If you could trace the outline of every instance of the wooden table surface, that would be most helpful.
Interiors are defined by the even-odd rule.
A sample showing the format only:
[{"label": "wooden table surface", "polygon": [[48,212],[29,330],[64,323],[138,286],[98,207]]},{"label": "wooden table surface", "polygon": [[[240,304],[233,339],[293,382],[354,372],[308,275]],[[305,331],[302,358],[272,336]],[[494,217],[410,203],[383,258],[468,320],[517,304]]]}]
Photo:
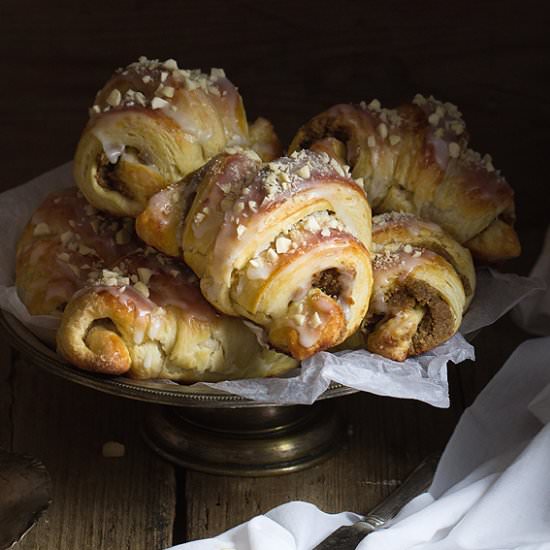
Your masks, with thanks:
[{"label": "wooden table surface", "polygon": [[[547,150],[550,115],[549,13],[545,3],[528,1],[442,2],[254,2],[249,0],[184,2],[125,0],[119,2],[68,0],[46,3],[5,0],[0,4],[0,40],[2,85],[0,89],[0,190],[11,188],[71,158],[94,95],[113,69],[141,56],[175,58],[185,67],[222,66],[241,90],[250,119],[262,113],[272,120],[286,143],[298,126],[315,113],[337,102],[376,98],[392,105],[420,91],[460,105],[478,150],[490,152],[517,192],[518,230],[525,248],[523,257],[506,265],[507,270],[526,273],[537,255],[548,220]],[[366,511],[393,489],[426,454],[444,447],[461,413],[525,336],[506,317],[482,333],[476,342],[477,363],[449,367],[452,408],[436,409],[417,402],[357,394],[337,400],[350,419],[347,446],[332,459],[312,469],[282,477],[249,479],[211,476],[175,468],[147,449],[139,433],[146,407],[139,403],[99,393],[50,375],[23,361],[3,340],[0,358],[0,447],[40,457],[52,475],[54,490],[52,507],[20,545],[18,549],[160,549],[177,542],[210,536],[294,498],[313,502],[326,511]],[[124,443],[127,452],[122,459],[102,458],[102,443],[112,440]]]}]

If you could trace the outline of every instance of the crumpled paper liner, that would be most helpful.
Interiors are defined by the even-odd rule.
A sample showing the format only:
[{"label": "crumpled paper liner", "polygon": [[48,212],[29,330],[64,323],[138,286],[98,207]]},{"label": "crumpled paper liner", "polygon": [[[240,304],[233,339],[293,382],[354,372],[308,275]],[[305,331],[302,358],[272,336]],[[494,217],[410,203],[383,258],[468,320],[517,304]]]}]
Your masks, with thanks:
[{"label": "crumpled paper liner", "polygon": [[[319,353],[303,362],[300,369],[296,369],[284,377],[259,379],[238,380],[203,384],[210,387],[261,402],[288,404],[312,404],[333,382],[379,395],[420,400],[437,407],[449,407],[449,402],[446,364],[450,361],[458,363],[475,357],[473,346],[459,333],[448,341],[427,353],[399,363],[364,350]],[[5,236],[0,242],[0,307],[14,315],[42,340],[53,342],[58,320],[50,316],[31,316],[19,299],[14,286],[15,272],[15,253],[18,238],[31,215],[49,193],[74,185],[72,177],[72,163],[68,163],[0,195],[0,225]],[[469,334],[491,324],[526,297],[544,287],[540,281],[511,274],[502,274],[489,269],[478,270],[478,289],[461,327],[462,334]]]}]

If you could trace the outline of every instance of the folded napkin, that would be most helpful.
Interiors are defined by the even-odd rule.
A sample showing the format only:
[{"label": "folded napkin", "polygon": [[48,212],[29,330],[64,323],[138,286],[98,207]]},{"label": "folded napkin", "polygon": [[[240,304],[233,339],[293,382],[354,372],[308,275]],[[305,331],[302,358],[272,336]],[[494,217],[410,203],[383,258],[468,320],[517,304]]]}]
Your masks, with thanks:
[{"label": "folded napkin", "polygon": [[[411,501],[386,528],[371,534],[358,546],[358,550],[495,550],[506,549],[529,550],[550,548],[550,337],[527,341],[519,346],[504,366],[463,415],[440,461],[433,484],[428,492]],[[187,543],[174,548],[181,550],[310,550],[337,527],[349,524],[360,517],[349,513],[325,514],[309,503],[293,502],[276,508],[215,538]]]},{"label": "folded napkin", "polygon": [[[356,550],[550,550],[550,336],[523,342],[463,415],[440,460],[433,483],[428,492],[411,501],[385,528],[371,534],[360,543]],[[278,507],[217,537],[176,546],[174,550],[310,550],[336,528],[356,521],[360,517],[352,513],[326,514],[309,503],[293,502]],[[521,327],[540,335],[550,335],[550,290],[545,290],[519,305],[514,313]],[[542,253],[532,274],[550,283],[550,227]]]},{"label": "folded napkin", "polygon": [[429,493],[410,502],[386,529],[373,533],[359,545],[358,550],[406,550],[521,549],[550,548],[550,383],[550,337],[523,342],[469,409],[465,411],[442,457]]}]

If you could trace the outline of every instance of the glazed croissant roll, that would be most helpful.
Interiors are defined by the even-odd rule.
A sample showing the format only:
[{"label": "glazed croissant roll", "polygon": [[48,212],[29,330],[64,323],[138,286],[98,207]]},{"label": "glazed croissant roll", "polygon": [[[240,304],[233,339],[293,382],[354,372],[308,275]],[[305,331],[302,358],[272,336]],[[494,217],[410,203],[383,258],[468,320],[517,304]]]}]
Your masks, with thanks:
[{"label": "glazed croissant roll", "polygon": [[32,315],[60,315],[73,294],[87,284],[88,278],[100,269],[116,262],[136,247],[132,220],[111,218],[103,215],[93,208],[75,188],[52,194],[38,208],[25,228],[18,242],[16,257],[16,285],[19,296]]},{"label": "glazed croissant roll", "polygon": [[163,62],[142,58],[137,62],[117,71],[98,93],[90,113],[90,120],[82,135],[75,154],[74,173],[76,182],[90,203],[100,209],[119,216],[137,216],[151,195],[195,170],[216,154],[233,145],[248,145],[257,149],[268,160],[280,155],[280,144],[270,123],[264,119],[259,119],[249,129],[241,96],[221,69],[212,69],[209,75],[196,70],[180,70],[173,59]]},{"label": "glazed croissant roll", "polygon": [[235,378],[262,377],[281,374],[296,366],[296,362],[291,358],[260,345],[255,334],[241,320],[220,314],[202,297],[196,277],[180,263],[153,252],[139,250],[122,260],[110,270],[103,270],[99,277],[70,300],[63,315],[57,335],[58,351],[73,364],[83,369],[104,374],[125,375],[139,379],[164,378],[183,382],[216,381]]},{"label": "glazed croissant roll", "polygon": [[455,241],[435,224],[423,221],[410,214],[391,213],[375,216],[373,220],[373,245],[375,252],[373,261],[374,287],[368,313],[363,325],[363,345],[370,351],[401,362],[410,356],[426,352],[450,338],[460,327],[462,316],[472,298],[475,288],[475,274],[470,252]]},{"label": "glazed croissant roll", "polygon": [[412,213],[438,224],[460,243],[467,247],[479,259],[490,262],[518,256],[520,252],[520,244],[513,226],[515,218],[514,193],[506,181],[494,167],[489,156],[482,157],[468,147],[468,136],[460,113],[454,105],[417,95],[413,102],[392,110],[382,108],[379,101],[374,100],[368,105],[337,105],[316,116],[299,130],[290,147],[291,151],[306,148],[322,151],[351,166],[353,178],[362,178],[374,213],[400,211]]},{"label": "glazed croissant roll", "polygon": [[372,273],[369,249],[371,242],[371,213],[363,189],[328,155],[305,151],[265,164],[252,151],[238,151],[217,156],[196,173],[186,190],[171,188],[152,198],[147,208],[137,219],[136,228],[141,238],[171,254],[179,252],[201,280],[201,290],[210,303],[225,314],[242,316],[264,327],[271,344],[300,360],[340,342],[357,329],[366,312],[371,291]]},{"label": "glazed croissant roll", "polygon": [[440,227],[434,223],[423,220],[412,214],[393,212],[373,216],[373,247],[375,252],[382,252],[386,250],[393,250],[404,246],[430,250],[442,257],[453,267],[461,281],[465,295],[464,312],[470,304],[475,292],[476,282],[476,275],[470,251],[461,245]]},{"label": "glazed croissant roll", "polygon": [[220,314],[202,297],[196,277],[184,265],[158,253],[137,239],[133,230],[133,220],[109,218],[89,205],[75,187],[49,196],[36,211],[24,231],[18,243],[16,267],[16,285],[20,298],[32,315],[54,315],[62,318],[57,337],[59,350],[69,361],[80,368],[106,374],[125,374],[138,378],[166,378],[188,382],[274,375],[295,367],[296,361],[259,344],[256,336],[243,321]]}]

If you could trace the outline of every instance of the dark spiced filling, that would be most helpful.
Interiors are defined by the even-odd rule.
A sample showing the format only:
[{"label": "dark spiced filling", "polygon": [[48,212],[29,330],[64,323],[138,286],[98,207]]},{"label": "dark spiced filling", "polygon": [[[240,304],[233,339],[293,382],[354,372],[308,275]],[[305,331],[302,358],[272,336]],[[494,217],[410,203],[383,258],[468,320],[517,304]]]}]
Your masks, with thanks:
[{"label": "dark spiced filling", "polygon": [[96,176],[97,181],[100,186],[117,192],[126,197],[132,199],[132,197],[125,183],[118,178],[117,167],[118,163],[110,163],[105,154],[102,152],[98,160],[98,170]]},{"label": "dark spiced filling", "polygon": [[[453,319],[451,310],[445,300],[428,285],[420,281],[410,281],[391,295],[386,296],[390,317],[394,315],[400,310],[424,307],[424,314],[415,334],[412,340],[412,354],[421,353],[446,340],[452,335]],[[365,323],[366,332],[373,330],[376,325],[385,321],[389,315],[381,314],[369,315]]]},{"label": "dark spiced filling", "polygon": [[444,299],[429,286],[425,283],[420,281],[414,281],[410,283],[410,291],[419,305],[425,306],[425,313],[413,339],[413,344],[415,353],[420,353],[448,339],[452,334],[453,322],[453,318],[451,309]]},{"label": "dark spiced filling", "polygon": [[[119,170],[119,165],[120,157],[115,163],[111,163],[103,151],[99,156],[97,164],[99,168],[96,177],[99,185],[103,187],[117,192],[130,199],[135,198],[126,184],[120,177]],[[141,164],[145,166],[152,166],[150,159],[142,152],[133,147],[126,147],[124,153],[127,157],[131,157],[136,164]]]},{"label": "dark spiced filling", "polygon": [[312,281],[312,287],[318,288],[327,295],[335,299],[339,297],[342,291],[342,288],[340,280],[339,271],[335,268],[330,268],[314,275]]}]

